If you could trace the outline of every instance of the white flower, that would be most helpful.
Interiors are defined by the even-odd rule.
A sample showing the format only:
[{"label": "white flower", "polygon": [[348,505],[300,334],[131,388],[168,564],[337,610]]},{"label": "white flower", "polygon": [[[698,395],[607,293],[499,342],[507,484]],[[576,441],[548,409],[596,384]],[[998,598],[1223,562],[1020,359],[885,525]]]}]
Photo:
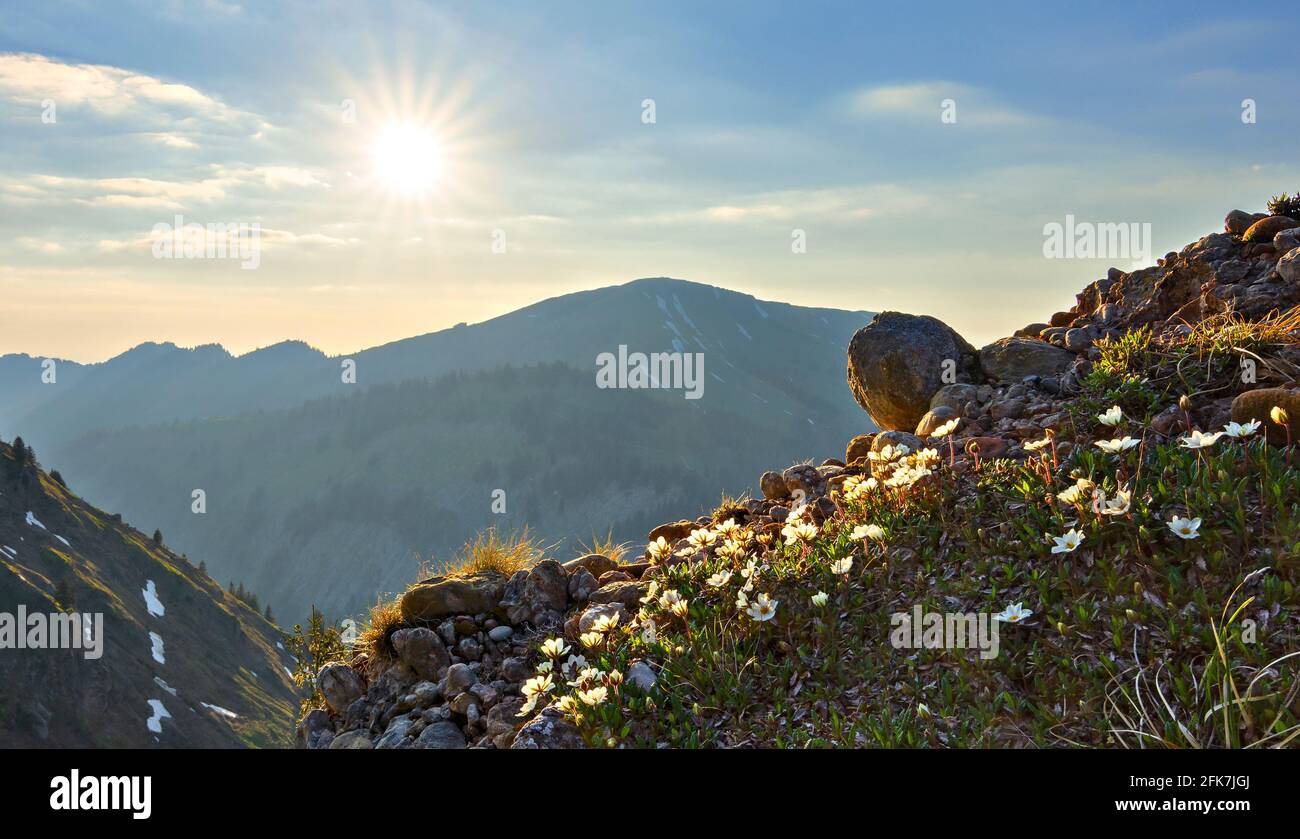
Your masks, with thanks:
[{"label": "white flower", "polygon": [[787,545],[792,545],[799,541],[810,542],[818,536],[818,528],[814,525],[806,523],[799,523],[797,524],[787,524],[782,530]]},{"label": "white flower", "polygon": [[659,606],[665,610],[671,611],[675,605],[683,599],[677,590],[667,590],[659,597]]},{"label": "white flower", "polygon": [[1206,448],[1214,445],[1217,441],[1225,432],[1216,432],[1211,434],[1207,434],[1197,430],[1192,430],[1188,436],[1181,439],[1179,444],[1183,447],[1189,449],[1195,449]]},{"label": "white flower", "polygon": [[1123,413],[1121,407],[1116,405],[1096,417],[1103,424],[1112,427],[1118,426],[1123,421]]},{"label": "white flower", "polygon": [[928,707],[928,705],[924,703],[918,703],[916,707],[916,713],[919,719],[928,719],[932,717],[932,713]]},{"label": "white flower", "polygon": [[828,602],[829,596],[825,591],[818,591],[818,593],[811,597],[811,602],[818,607],[823,607]]},{"label": "white flower", "polygon": [[1167,524],[1170,530],[1176,535],[1183,539],[1188,540],[1198,538],[1199,535],[1198,530],[1201,524],[1201,519],[1197,518],[1193,519],[1181,518],[1175,515]]},{"label": "white flower", "polygon": [[1060,537],[1052,536],[1055,546],[1051,549],[1051,553],[1055,554],[1060,553],[1068,553],[1073,551],[1081,544],[1084,539],[1084,534],[1076,529],[1072,529]]},{"label": "white flower", "polygon": [[1117,454],[1131,449],[1139,444],[1139,440],[1127,436],[1123,438],[1104,441],[1096,441],[1094,444],[1104,452],[1110,454]]},{"label": "white flower", "polygon": [[849,573],[853,563],[852,557],[848,557],[831,563],[830,570],[835,574],[845,574]]},{"label": "white flower", "polygon": [[614,629],[617,625],[619,621],[619,612],[614,612],[610,614],[602,615],[592,622],[591,631],[604,634]]},{"label": "white flower", "polygon": [[1226,425],[1223,433],[1230,437],[1238,439],[1248,437],[1256,433],[1259,429],[1261,425],[1260,420],[1253,420],[1244,424],[1240,424],[1236,422],[1230,422]]},{"label": "white flower", "polygon": [[947,437],[957,430],[960,424],[960,418],[954,418],[934,429],[930,436],[937,438],[943,438]]},{"label": "white flower", "polygon": [[883,539],[884,535],[883,529],[874,524],[869,524],[856,526],[851,534],[851,539],[858,541],[869,539],[879,540]]},{"label": "white flower", "polygon": [[519,712],[520,717],[532,711],[543,696],[554,689],[553,678],[549,675],[531,678],[524,683],[521,690],[527,701]]},{"label": "white flower", "polygon": [[1100,510],[1101,514],[1111,516],[1118,516],[1128,514],[1131,504],[1131,492],[1122,488],[1117,490],[1116,496],[1108,501],[1102,494],[1101,498]]},{"label": "white flower", "polygon": [[776,612],[776,607],[779,601],[772,600],[764,593],[759,593],[749,605],[746,612],[753,620],[760,622],[764,622],[773,618]]},{"label": "white flower", "polygon": [[549,639],[543,643],[540,649],[543,655],[553,659],[563,656],[570,649],[562,638],[557,637]]},{"label": "white flower", "polygon": [[584,655],[570,655],[562,667],[562,674],[567,678],[570,674],[576,670],[581,670],[588,667],[588,663]]},{"label": "white flower", "polygon": [[716,588],[720,588],[725,585],[732,578],[732,571],[719,571],[711,576],[706,580],[706,584]]},{"label": "white flower", "polygon": [[1045,437],[1042,439],[1024,443],[1023,447],[1026,451],[1035,452],[1040,450],[1051,444],[1051,437]]},{"label": "white flower", "polygon": [[741,528],[735,523],[734,518],[730,518],[720,524],[716,525],[715,529],[718,534],[729,539],[734,538]]},{"label": "white flower", "polygon": [[709,529],[705,528],[701,529],[692,530],[688,540],[690,545],[698,549],[706,549],[717,541],[717,534]]},{"label": "white flower", "polygon": [[993,616],[995,620],[1008,623],[1018,623],[1032,616],[1032,611],[1024,609],[1021,602],[1017,602],[1008,606],[1000,613]]},{"label": "white flower", "polygon": [[1092,492],[1096,485],[1092,481],[1085,478],[1081,478],[1077,480],[1075,485],[1060,493],[1056,496],[1059,500],[1066,504],[1072,505],[1080,503],[1084,494]]},{"label": "white flower", "polygon": [[651,561],[656,563],[660,563],[671,557],[672,547],[662,535],[653,542],[649,543],[647,548]]},{"label": "white flower", "polygon": [[579,700],[585,704],[591,706],[595,706],[602,703],[606,700],[608,692],[607,688],[603,685],[594,687],[584,691],[579,691],[577,695]]},{"label": "white flower", "polygon": [[605,637],[603,633],[592,631],[581,634],[579,640],[585,648],[592,649],[599,647],[604,642]]},{"label": "white flower", "polygon": [[1285,426],[1289,424],[1289,417],[1287,411],[1280,406],[1273,406],[1270,411],[1270,417],[1271,421],[1280,426]]}]

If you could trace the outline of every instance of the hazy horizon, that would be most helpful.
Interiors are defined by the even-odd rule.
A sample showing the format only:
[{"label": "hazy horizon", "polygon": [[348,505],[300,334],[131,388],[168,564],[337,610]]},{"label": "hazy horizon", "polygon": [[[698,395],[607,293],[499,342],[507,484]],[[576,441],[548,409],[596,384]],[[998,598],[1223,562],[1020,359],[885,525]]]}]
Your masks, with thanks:
[{"label": "hazy horizon", "polygon": [[[1269,195],[1300,186],[1286,50],[1258,49],[1258,31],[1286,44],[1299,25],[1241,17],[1204,3],[1110,13],[1017,6],[993,20],[980,8],[868,10],[837,2],[795,15],[776,3],[663,4],[653,9],[507,3],[486,8],[399,1],[378,9],[346,4],[175,2],[97,8],[58,2],[0,14],[0,351],[100,361],[145,341],[221,345],[238,354],[293,338],[336,354],[496,316],[546,298],[652,276],[674,276],[796,305],[934,314],[978,346],[1070,305],[1077,291],[1112,265],[1127,268],[1146,259],[1044,259],[1043,225],[1066,220],[1149,224],[1152,258],[1218,229],[1227,209],[1259,210]],[[191,223],[261,225],[256,270],[232,260],[153,258],[154,230],[178,216]]]}]

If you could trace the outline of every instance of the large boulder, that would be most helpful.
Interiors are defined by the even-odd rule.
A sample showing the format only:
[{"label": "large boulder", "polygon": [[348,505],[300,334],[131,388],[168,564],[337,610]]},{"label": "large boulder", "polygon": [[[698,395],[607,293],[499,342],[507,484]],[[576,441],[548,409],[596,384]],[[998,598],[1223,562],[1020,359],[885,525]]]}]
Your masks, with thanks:
[{"label": "large boulder", "polygon": [[849,344],[847,378],[854,397],[881,430],[912,430],[929,408],[930,399],[939,388],[954,381],[978,381],[979,369],[975,349],[943,322],[933,317],[884,312],[854,334]]},{"label": "large boulder", "polygon": [[991,379],[1007,383],[1017,383],[1032,375],[1043,377],[1055,376],[1064,372],[1075,359],[1075,354],[1039,340],[1012,337],[999,340],[982,348],[979,353],[980,364],[985,374]]},{"label": "large boulder", "polygon": [[391,635],[391,642],[400,659],[409,666],[422,678],[428,680],[437,680],[442,669],[450,666],[450,656],[440,637],[433,630],[421,627],[398,630]]},{"label": "large boulder", "polygon": [[1240,210],[1231,210],[1225,218],[1225,232],[1235,235],[1242,235],[1256,222],[1269,216],[1259,213],[1253,214]]},{"label": "large boulder", "polygon": [[1231,411],[1231,419],[1239,424],[1257,420],[1261,422],[1270,442],[1276,445],[1284,445],[1287,441],[1287,430],[1271,421],[1270,414],[1274,407],[1281,407],[1288,414],[1291,442],[1300,442],[1300,391],[1278,388],[1261,388],[1239,394],[1232,402]]},{"label": "large boulder", "polygon": [[341,713],[354,701],[366,693],[366,681],[355,669],[343,664],[331,664],[322,668],[317,677],[317,685],[331,711]]},{"label": "large boulder", "polygon": [[1243,240],[1247,242],[1260,242],[1267,243],[1271,242],[1279,232],[1300,227],[1300,222],[1287,216],[1270,216],[1257,221],[1243,234]]},{"label": "large boulder", "polygon": [[495,571],[483,571],[466,575],[434,577],[416,584],[403,595],[400,605],[403,617],[408,623],[436,622],[447,616],[466,614],[480,614],[494,611],[498,606],[505,583],[505,575]]},{"label": "large boulder", "polygon": [[529,569],[518,571],[506,584],[500,603],[512,623],[530,621],[536,624],[549,623],[564,612],[568,604],[569,580],[564,568],[555,560],[543,559]]}]

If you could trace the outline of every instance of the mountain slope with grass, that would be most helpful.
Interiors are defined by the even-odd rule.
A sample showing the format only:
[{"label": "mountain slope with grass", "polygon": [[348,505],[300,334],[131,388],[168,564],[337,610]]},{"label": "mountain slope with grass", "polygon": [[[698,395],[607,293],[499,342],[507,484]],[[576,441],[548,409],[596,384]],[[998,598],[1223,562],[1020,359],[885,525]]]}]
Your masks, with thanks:
[{"label": "mountain slope with grass", "polygon": [[1113,270],[1079,294],[1073,307],[977,350],[935,319],[884,312],[848,341],[848,389],[883,430],[854,437],[815,466],[806,462],[759,476],[760,496],[726,500],[708,515],[660,523],[633,546],[605,544],[576,556],[525,540],[482,539],[466,548],[464,566],[426,577],[376,609],[354,645],[319,627],[301,680],[319,676],[297,727],[298,744],[310,748],[854,747],[1294,747],[1300,738],[1300,387],[1300,208],[1273,203],[1269,213],[1230,212],[1224,228],[1140,271]]},{"label": "mountain slope with grass", "polygon": [[[284,650],[276,627],[162,542],[125,525],[120,518],[90,506],[67,489],[61,475],[40,469],[30,449],[16,439],[13,445],[0,443],[0,674],[0,747],[222,748],[283,746],[290,741],[296,689],[291,680],[292,657]],[[102,615],[102,622],[57,635],[63,646],[51,649],[56,633],[42,628],[73,615]],[[42,615],[38,622],[23,620],[22,616]]]}]

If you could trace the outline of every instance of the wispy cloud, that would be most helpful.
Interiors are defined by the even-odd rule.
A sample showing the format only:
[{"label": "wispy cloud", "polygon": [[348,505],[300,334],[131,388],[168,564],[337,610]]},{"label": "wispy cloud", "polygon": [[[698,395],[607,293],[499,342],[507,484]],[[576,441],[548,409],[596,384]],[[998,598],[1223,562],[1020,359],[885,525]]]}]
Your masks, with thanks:
[{"label": "wispy cloud", "polygon": [[848,113],[858,117],[899,117],[939,121],[945,101],[950,100],[957,106],[957,123],[981,126],[1021,126],[1035,121],[1039,118],[1001,102],[997,96],[981,88],[951,81],[919,81],[913,82],[872,86],[855,90],[848,98]]}]

